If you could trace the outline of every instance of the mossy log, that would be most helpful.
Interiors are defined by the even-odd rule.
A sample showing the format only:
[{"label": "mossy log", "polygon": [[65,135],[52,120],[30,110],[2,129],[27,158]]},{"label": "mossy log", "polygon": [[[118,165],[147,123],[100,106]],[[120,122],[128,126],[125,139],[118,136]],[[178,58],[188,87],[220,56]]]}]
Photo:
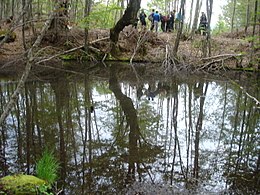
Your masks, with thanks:
[{"label": "mossy log", "polygon": [[46,185],[46,182],[43,180],[31,175],[26,175],[18,174],[20,175],[7,176],[0,179],[0,187],[3,189],[0,189],[0,195],[1,193],[8,194],[23,194],[32,195],[37,194],[38,188],[42,186]]}]

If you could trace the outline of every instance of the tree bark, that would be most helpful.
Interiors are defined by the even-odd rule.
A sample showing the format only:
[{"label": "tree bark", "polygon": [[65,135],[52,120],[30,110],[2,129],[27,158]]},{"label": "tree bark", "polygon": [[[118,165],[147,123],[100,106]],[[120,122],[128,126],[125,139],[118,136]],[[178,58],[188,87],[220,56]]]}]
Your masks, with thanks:
[{"label": "tree bark", "polygon": [[183,22],[185,15],[185,7],[184,9],[186,1],[187,0],[181,0],[181,7],[179,12],[180,12],[182,18],[181,19],[179,22],[180,22],[180,26],[178,30],[177,35],[174,46],[173,51],[173,55],[176,56],[177,56],[177,54],[178,50],[181,37],[183,29],[183,24],[184,20]]},{"label": "tree bark", "polygon": [[233,9],[231,21],[231,33],[233,33],[234,26],[234,22],[235,16],[236,6],[237,0],[233,0]]},{"label": "tree bark", "polygon": [[[254,17],[253,30],[252,37],[253,35],[253,40],[251,42],[250,60],[250,65],[252,66],[254,58],[253,57],[253,56],[255,52],[255,46],[254,48],[255,43],[255,39],[257,39],[255,35],[256,34],[255,30],[256,32],[257,18],[258,14],[259,16],[258,9],[258,0],[255,0],[255,4]],[[260,67],[259,62],[257,68],[260,69]],[[258,18],[258,23],[260,20],[260,18]]]},{"label": "tree bark", "polygon": [[201,0],[197,0],[195,10],[193,22],[191,34],[191,37],[193,37],[196,29],[197,29],[199,17],[200,10],[201,8],[202,2]]},{"label": "tree bark", "polygon": [[246,18],[245,31],[246,35],[247,34],[247,30],[249,25],[250,15],[250,0],[247,0],[247,5]]},{"label": "tree bark", "polygon": [[[84,17],[88,17],[90,12],[91,0],[85,0],[85,4]],[[85,31],[84,42],[84,46],[86,52],[88,49],[88,32],[89,24],[87,24],[87,28],[86,26],[84,30]]]},{"label": "tree bark", "polygon": [[124,13],[124,14],[116,24],[110,31],[110,40],[115,44],[116,44],[119,38],[119,34],[124,28],[124,27],[135,23],[137,18],[137,14],[140,8],[140,6],[141,0],[130,0],[130,1]]}]

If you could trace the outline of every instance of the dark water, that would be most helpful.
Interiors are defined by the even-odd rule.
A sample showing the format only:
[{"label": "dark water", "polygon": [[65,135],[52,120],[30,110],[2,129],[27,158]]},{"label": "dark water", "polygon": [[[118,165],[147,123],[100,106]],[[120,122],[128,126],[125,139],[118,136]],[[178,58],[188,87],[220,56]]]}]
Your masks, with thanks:
[{"label": "dark water", "polygon": [[[1,175],[23,172],[33,174],[35,170],[35,163],[40,157],[45,148],[53,149],[61,166],[58,184],[58,189],[64,189],[64,194],[197,194],[260,194],[260,147],[259,143],[260,121],[260,107],[252,97],[260,101],[260,77],[255,74],[245,73],[233,73],[227,76],[221,76],[205,74],[194,75],[182,74],[167,76],[149,73],[142,67],[137,69],[138,78],[129,66],[118,69],[112,66],[101,70],[85,71],[75,74],[64,73],[48,79],[37,77],[28,82],[19,97],[11,113],[1,127],[0,141],[1,153]],[[17,82],[1,79],[0,106],[1,113],[17,84]]]}]

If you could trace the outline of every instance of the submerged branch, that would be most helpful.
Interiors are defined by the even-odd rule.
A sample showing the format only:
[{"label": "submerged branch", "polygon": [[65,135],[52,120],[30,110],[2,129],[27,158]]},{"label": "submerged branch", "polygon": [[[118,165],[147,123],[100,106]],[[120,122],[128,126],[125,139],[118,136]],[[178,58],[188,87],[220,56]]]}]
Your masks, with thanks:
[{"label": "submerged branch", "polygon": [[257,108],[260,109],[260,100],[259,100],[255,97],[249,94],[246,90],[247,89],[245,89],[240,85],[238,83],[231,79],[229,79],[231,83],[232,83],[240,88],[246,95],[248,97],[253,100],[256,104]]}]

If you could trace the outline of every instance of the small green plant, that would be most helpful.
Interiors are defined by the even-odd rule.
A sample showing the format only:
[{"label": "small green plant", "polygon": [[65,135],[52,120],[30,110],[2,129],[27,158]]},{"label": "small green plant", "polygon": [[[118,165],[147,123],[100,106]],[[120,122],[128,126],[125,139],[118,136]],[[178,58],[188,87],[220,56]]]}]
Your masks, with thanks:
[{"label": "small green plant", "polygon": [[58,176],[59,163],[58,162],[54,156],[53,152],[51,152],[47,150],[45,150],[42,157],[36,164],[36,173],[37,177],[46,181],[51,185],[52,184],[57,180]]},{"label": "small green plant", "polygon": [[51,192],[47,192],[51,189],[51,185],[49,184],[47,185],[42,185],[38,187],[38,192],[39,194],[48,195],[53,195],[53,193]]}]

